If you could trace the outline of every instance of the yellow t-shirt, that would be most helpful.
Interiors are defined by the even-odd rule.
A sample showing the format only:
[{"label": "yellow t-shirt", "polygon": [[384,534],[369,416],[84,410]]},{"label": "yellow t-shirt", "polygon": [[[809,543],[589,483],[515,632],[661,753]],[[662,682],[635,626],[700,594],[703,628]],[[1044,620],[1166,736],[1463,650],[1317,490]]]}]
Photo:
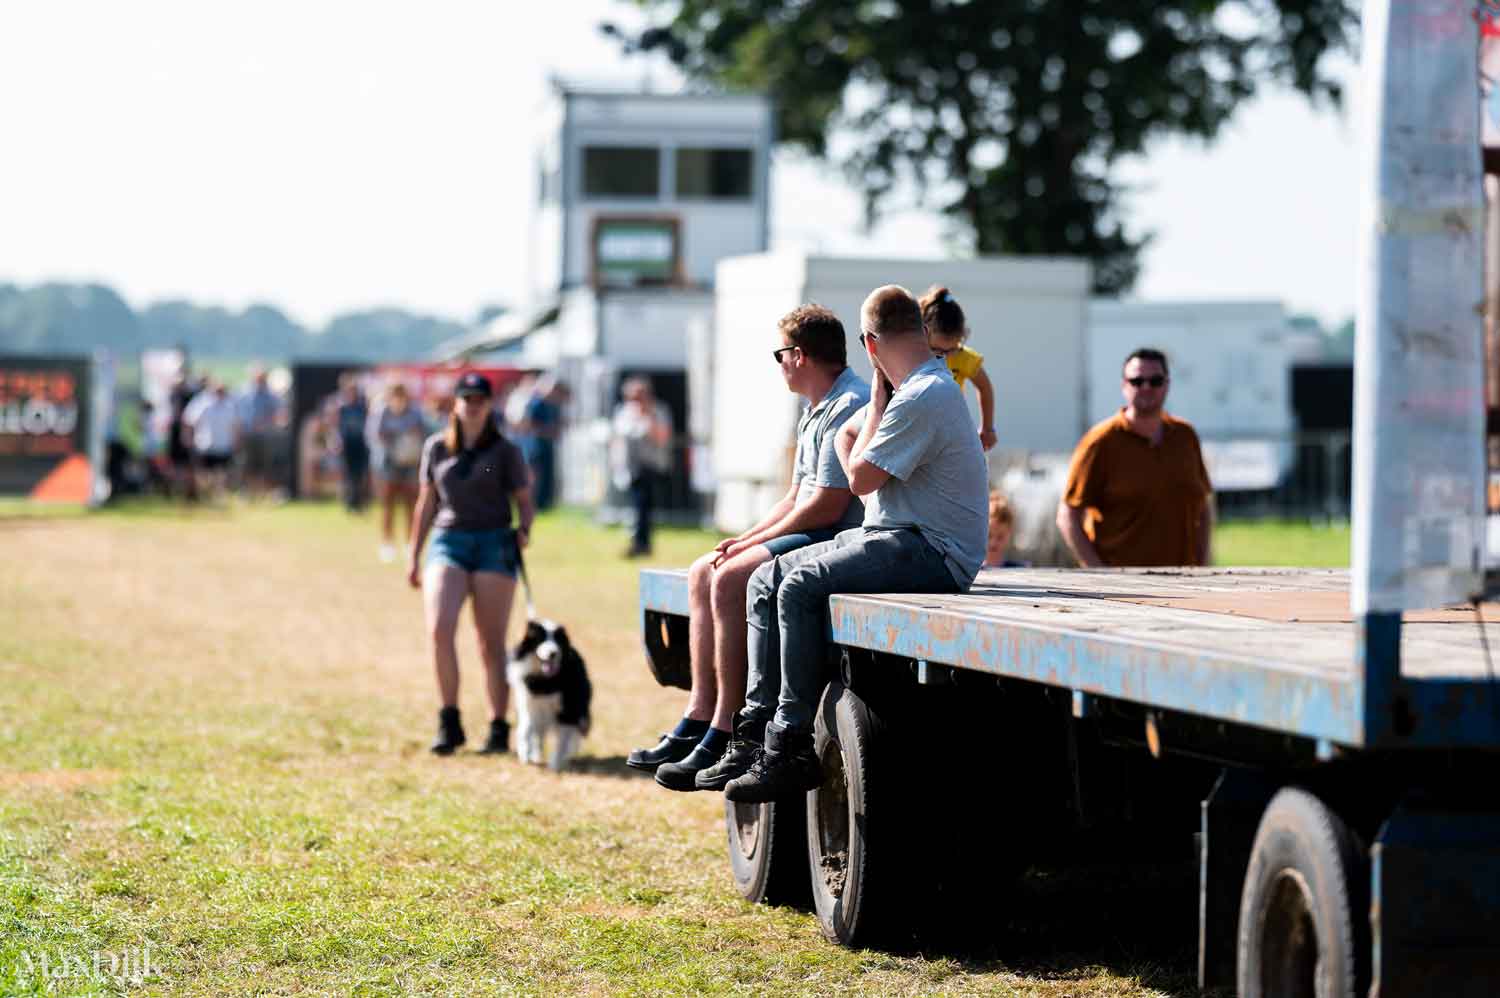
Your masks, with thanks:
[{"label": "yellow t-shirt", "polygon": [[960,388],[980,370],[983,364],[983,356],[968,346],[962,346],[948,354],[946,359],[948,368]]}]

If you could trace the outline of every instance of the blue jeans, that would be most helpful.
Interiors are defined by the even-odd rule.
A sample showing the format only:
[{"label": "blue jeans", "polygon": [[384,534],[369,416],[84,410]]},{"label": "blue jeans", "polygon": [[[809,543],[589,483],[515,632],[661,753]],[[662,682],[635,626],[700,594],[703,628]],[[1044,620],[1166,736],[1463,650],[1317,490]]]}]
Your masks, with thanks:
[{"label": "blue jeans", "polygon": [[775,557],[755,570],[747,586],[747,605],[749,674],[743,717],[772,721],[787,730],[809,731],[826,679],[828,596],[839,593],[955,593],[960,591],[941,554],[914,530],[870,529],[859,527],[841,532],[836,538]]}]

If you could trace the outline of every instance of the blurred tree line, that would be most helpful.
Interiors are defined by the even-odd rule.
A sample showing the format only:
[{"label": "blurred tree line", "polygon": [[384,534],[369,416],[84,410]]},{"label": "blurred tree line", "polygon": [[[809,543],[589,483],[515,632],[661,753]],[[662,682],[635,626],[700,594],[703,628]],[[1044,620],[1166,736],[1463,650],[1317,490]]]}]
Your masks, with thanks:
[{"label": "blurred tree line", "polygon": [[[388,308],[351,312],[334,317],[322,330],[309,330],[273,306],[259,304],[237,311],[178,300],[153,303],[137,312],[110,287],[98,284],[45,283],[27,288],[0,282],[0,353],[86,353],[100,346],[126,357],[151,348],[185,347],[195,357],[393,361],[425,357],[438,343],[470,331],[465,323]],[[497,314],[498,306],[487,306],[480,316]]]},{"label": "blurred tree line", "polygon": [[[837,164],[865,198],[870,220],[893,194],[913,189],[922,203],[942,209],[976,253],[1083,255],[1094,263],[1096,292],[1128,291],[1138,275],[1140,253],[1150,236],[1126,231],[1125,191],[1112,175],[1115,165],[1161,135],[1184,135],[1210,140],[1262,83],[1288,84],[1315,101],[1340,102],[1340,86],[1327,72],[1327,55],[1352,50],[1358,26],[1357,7],[1348,0],[656,0],[634,0],[652,15],[650,27],[634,32],[603,25],[629,51],[663,53],[692,80],[722,88],[764,92],[776,100],[780,140]],[[1253,196],[1253,192],[1224,191],[1225,198]]]}]

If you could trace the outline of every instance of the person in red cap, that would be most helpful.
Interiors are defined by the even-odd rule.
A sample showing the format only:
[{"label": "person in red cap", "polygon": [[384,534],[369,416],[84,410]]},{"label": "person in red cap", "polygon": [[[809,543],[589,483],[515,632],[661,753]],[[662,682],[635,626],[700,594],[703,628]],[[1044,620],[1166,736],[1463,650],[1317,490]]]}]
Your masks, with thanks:
[{"label": "person in red cap", "polygon": [[[424,444],[418,479],[420,487],[412,529],[409,582],[423,593],[441,703],[438,734],[430,750],[446,756],[466,742],[458,707],[459,679],[455,637],[459,613],[466,598],[473,596],[473,615],[485,668],[491,723],[482,753],[502,753],[508,750],[507,628],[520,564],[520,549],[526,545],[534,514],[527,467],[517,446],[501,434],[492,415],[493,389],[488,379],[474,371],[462,375],[455,386],[456,403],[445,430],[430,437]],[[431,530],[431,542],[424,564],[420,554]]]}]

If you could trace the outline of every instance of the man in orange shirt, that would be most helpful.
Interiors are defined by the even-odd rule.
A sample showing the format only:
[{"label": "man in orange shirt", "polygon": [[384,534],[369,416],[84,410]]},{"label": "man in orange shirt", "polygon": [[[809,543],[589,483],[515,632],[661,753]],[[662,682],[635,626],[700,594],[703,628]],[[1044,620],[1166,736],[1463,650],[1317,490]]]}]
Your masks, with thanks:
[{"label": "man in orange shirt", "polygon": [[1191,425],[1164,412],[1169,381],[1167,357],[1159,351],[1145,348],[1134,351],[1125,362],[1121,381],[1125,407],[1084,434],[1073,455],[1065,490],[1055,520],[1070,550],[1083,567],[1209,565],[1213,512],[1212,491],[1196,434]]}]

